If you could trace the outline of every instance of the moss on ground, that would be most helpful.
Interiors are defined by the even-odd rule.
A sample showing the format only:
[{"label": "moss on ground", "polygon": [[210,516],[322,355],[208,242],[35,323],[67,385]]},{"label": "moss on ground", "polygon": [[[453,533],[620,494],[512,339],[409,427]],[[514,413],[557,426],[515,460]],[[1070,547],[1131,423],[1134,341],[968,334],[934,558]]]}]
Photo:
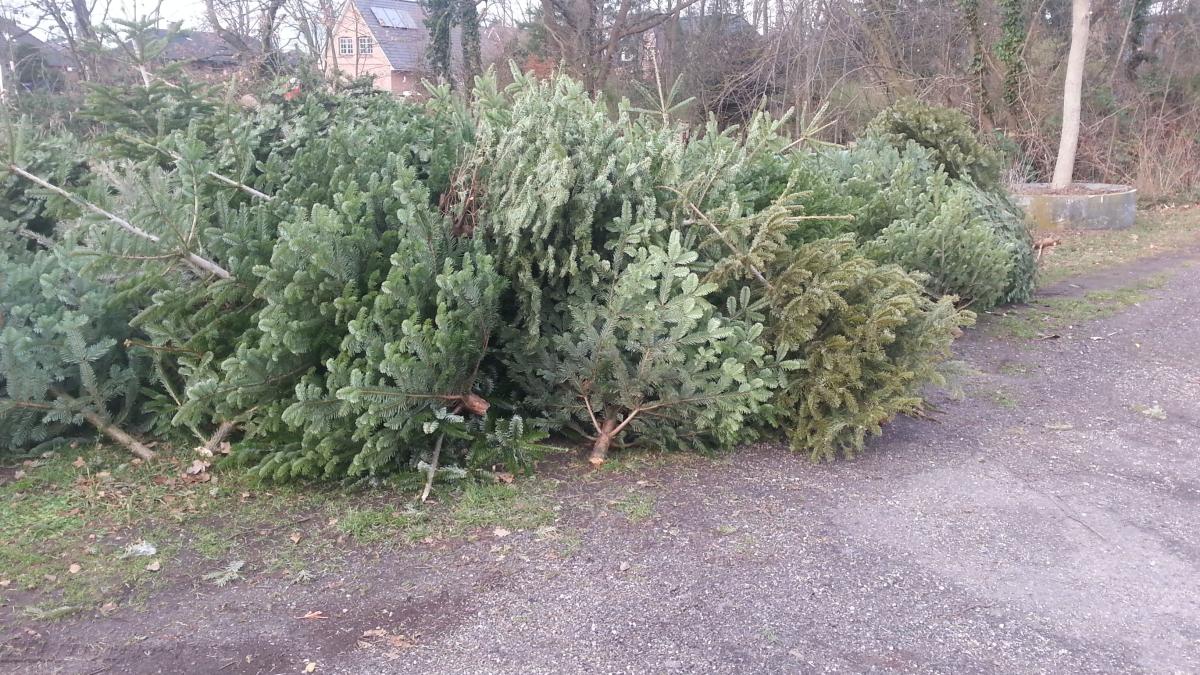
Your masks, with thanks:
[{"label": "moss on ground", "polygon": [[1062,242],[1049,250],[1040,260],[1039,283],[1044,286],[1106,268],[1130,263],[1200,244],[1200,207],[1140,211],[1134,227],[1127,230],[1103,230],[1048,232],[1039,235],[1059,238]]}]

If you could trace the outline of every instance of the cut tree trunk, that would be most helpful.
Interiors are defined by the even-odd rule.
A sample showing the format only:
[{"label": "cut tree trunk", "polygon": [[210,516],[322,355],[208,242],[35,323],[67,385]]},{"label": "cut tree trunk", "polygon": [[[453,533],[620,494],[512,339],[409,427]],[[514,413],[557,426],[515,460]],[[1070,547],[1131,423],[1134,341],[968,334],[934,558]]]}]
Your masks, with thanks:
[{"label": "cut tree trunk", "polygon": [[139,441],[121,429],[105,421],[102,417],[91,411],[83,411],[83,416],[87,421],[104,434],[126,448],[136,456],[146,461],[154,460],[155,453]]},{"label": "cut tree trunk", "polygon": [[590,463],[596,466],[602,465],[606,460],[608,451],[610,447],[617,428],[617,422],[612,419],[605,419],[601,424],[598,435],[594,442],[589,458]]},{"label": "cut tree trunk", "polygon": [[1055,189],[1065,189],[1071,185],[1079,134],[1082,86],[1085,67],[1090,18],[1090,0],[1072,0],[1072,19],[1071,42],[1068,56],[1064,89],[1062,129],[1059,148],[1051,186]]},{"label": "cut tree trunk", "polygon": [[[147,461],[154,460],[155,453],[137,439],[118,427],[110,423],[103,417],[91,410],[85,409],[79,412],[85,420],[99,431],[113,440],[119,443],[140,459]],[[68,394],[53,387],[51,391],[55,397],[69,404],[76,404],[76,399]]]}]

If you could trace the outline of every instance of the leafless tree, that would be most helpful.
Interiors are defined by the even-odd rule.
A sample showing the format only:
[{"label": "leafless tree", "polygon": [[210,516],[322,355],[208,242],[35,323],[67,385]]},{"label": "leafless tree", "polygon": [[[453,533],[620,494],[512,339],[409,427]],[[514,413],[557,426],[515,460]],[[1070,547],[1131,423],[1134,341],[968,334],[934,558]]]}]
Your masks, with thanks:
[{"label": "leafless tree", "polygon": [[658,26],[701,0],[636,0],[619,0],[615,5],[601,0],[541,0],[542,21],[547,34],[556,46],[560,56],[592,92],[602,89],[609,79],[623,39],[641,34]]},{"label": "leafless tree", "polygon": [[278,65],[279,49],[277,44],[280,14],[286,0],[205,0],[205,19],[209,28],[215,32],[244,59],[266,69]]},{"label": "leafless tree", "polygon": [[281,25],[290,33],[295,34],[297,44],[302,52],[311,59],[322,70],[334,72],[337,68],[337,50],[329,49],[338,18],[339,3],[334,0],[285,0],[280,21]]}]

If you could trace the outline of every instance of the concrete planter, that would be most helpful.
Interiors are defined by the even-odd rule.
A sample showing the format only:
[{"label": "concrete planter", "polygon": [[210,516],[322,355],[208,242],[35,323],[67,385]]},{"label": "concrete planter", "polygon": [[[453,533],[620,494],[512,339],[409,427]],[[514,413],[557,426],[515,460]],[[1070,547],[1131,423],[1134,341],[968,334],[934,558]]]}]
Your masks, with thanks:
[{"label": "concrete planter", "polygon": [[1075,184],[1073,193],[1061,194],[1051,192],[1048,183],[1034,183],[1013,187],[1012,197],[1025,211],[1027,220],[1038,230],[1061,229],[1123,229],[1133,226],[1136,214],[1136,189],[1129,186],[1093,183]]}]

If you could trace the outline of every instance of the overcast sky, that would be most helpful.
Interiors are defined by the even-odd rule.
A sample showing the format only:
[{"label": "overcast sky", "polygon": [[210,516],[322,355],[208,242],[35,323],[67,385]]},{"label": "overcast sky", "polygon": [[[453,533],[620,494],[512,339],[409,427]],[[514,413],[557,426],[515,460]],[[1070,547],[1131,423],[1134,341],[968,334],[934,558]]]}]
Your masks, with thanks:
[{"label": "overcast sky", "polygon": [[[204,9],[203,0],[162,0],[162,6],[161,15],[164,22],[182,21],[184,26],[190,28],[198,28]],[[154,8],[155,3],[148,0],[113,0],[109,15],[114,18],[132,18],[138,15],[147,13]],[[100,0],[99,4],[103,4],[104,0]]]}]

